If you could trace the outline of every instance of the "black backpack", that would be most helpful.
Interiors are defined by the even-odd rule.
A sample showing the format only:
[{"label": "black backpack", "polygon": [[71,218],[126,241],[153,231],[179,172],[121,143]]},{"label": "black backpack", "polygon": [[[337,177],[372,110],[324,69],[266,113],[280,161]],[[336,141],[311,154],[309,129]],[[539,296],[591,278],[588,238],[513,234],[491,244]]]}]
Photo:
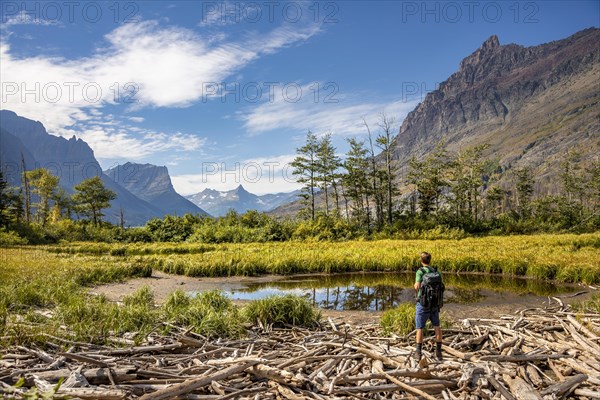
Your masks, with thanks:
[{"label": "black backpack", "polygon": [[427,272],[422,266],[420,269],[423,273],[418,302],[426,309],[439,309],[443,307],[443,296],[445,289],[445,287],[443,283],[441,274],[438,272],[436,267],[427,267],[432,272]]}]

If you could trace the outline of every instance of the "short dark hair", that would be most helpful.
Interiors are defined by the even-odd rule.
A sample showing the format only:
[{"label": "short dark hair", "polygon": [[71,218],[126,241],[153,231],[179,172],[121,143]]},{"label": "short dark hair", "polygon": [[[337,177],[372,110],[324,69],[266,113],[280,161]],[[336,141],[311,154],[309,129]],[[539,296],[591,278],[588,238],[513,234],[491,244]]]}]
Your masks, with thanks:
[{"label": "short dark hair", "polygon": [[431,256],[430,254],[426,252],[422,252],[420,256],[421,262],[425,264],[430,264],[431,260]]}]

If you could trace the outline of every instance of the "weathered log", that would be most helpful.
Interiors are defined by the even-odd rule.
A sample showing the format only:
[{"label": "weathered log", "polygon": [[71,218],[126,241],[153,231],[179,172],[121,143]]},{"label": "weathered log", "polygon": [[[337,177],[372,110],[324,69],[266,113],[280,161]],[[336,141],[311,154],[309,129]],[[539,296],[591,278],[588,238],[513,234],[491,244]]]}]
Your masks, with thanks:
[{"label": "weathered log", "polygon": [[95,359],[82,354],[72,353],[59,353],[59,355],[69,359],[96,365],[103,368],[108,368],[111,366],[105,362],[104,361]]},{"label": "weathered log", "polygon": [[533,365],[529,364],[530,365],[527,365],[525,369],[526,373],[534,387],[539,388],[543,386],[543,379]]},{"label": "weathered log", "polygon": [[297,376],[290,372],[262,364],[257,364],[248,369],[248,372],[257,377],[277,382],[285,385],[303,388],[307,388],[311,386],[311,381]]},{"label": "weathered log", "polygon": [[489,375],[487,378],[491,385],[507,400],[516,400],[514,396],[493,376]]},{"label": "weathered log", "polygon": [[385,378],[399,386],[409,393],[415,394],[429,400],[435,400],[435,397],[429,395],[421,390],[409,385],[390,375],[382,370],[377,371],[386,377]]},{"label": "weathered log", "polygon": [[579,374],[572,377],[567,378],[562,382],[552,385],[541,391],[541,394],[544,395],[554,394],[555,396],[559,397],[571,391],[572,388],[587,380],[588,376],[584,374]]},{"label": "weathered log", "polygon": [[[83,376],[92,384],[98,385],[110,383],[109,372],[108,368],[95,368],[82,371]],[[41,379],[51,382],[56,382],[61,378],[65,379],[69,377],[72,371],[68,369],[60,369],[61,370],[35,372],[35,375]],[[122,367],[114,368],[117,383],[118,382],[126,382],[137,378],[135,372],[137,368],[134,366],[124,366]],[[25,376],[25,386],[29,387],[33,385],[33,381],[31,376]],[[19,376],[14,376],[11,382],[15,383],[19,378]]]},{"label": "weathered log", "polygon": [[106,389],[97,387],[83,388],[61,388],[56,392],[56,395],[67,396],[82,399],[92,399],[115,400],[127,399],[130,398],[130,394],[128,391],[120,389]]},{"label": "weathered log", "polygon": [[209,375],[203,376],[180,383],[154,393],[148,394],[141,397],[142,400],[157,400],[176,397],[177,396],[188,393],[196,389],[207,385],[214,381],[218,381],[245,370],[250,367],[259,363],[261,360],[246,360],[245,362],[225,368]]},{"label": "weathered log", "polygon": [[505,377],[504,381],[505,380],[509,386],[512,394],[514,395],[517,400],[542,400],[542,396],[533,388],[526,383],[521,377],[517,377],[513,379],[509,377]]},{"label": "weathered log", "polygon": [[593,399],[600,399],[600,392],[591,390],[590,389],[578,388],[579,389],[575,389],[573,393],[578,396],[580,396]]},{"label": "weathered log", "polygon": [[564,354],[541,354],[539,355],[487,355],[479,357],[479,361],[484,361],[507,362],[518,362],[539,361],[543,361],[551,359],[555,359],[568,358],[572,356]]}]

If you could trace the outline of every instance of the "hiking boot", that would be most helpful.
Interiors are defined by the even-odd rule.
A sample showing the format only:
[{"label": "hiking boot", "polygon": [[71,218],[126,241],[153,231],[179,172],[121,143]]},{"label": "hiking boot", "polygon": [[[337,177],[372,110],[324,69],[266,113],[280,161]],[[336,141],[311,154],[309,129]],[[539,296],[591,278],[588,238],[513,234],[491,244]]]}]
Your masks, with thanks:
[{"label": "hiking boot", "polygon": [[442,351],[441,349],[436,349],[435,354],[435,356],[438,361],[442,361],[443,360],[443,356]]},{"label": "hiking boot", "polygon": [[413,354],[413,356],[416,362],[419,362],[421,360],[422,356],[422,352],[418,350],[416,350]]}]

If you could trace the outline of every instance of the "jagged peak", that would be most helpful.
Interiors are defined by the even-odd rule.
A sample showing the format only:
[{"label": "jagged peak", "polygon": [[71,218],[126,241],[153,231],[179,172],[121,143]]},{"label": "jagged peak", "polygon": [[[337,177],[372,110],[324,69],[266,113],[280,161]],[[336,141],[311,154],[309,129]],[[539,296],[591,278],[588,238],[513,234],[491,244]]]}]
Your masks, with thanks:
[{"label": "jagged peak", "polygon": [[497,35],[492,35],[482,44],[481,49],[485,51],[490,50],[496,49],[496,48],[500,47],[499,39],[498,39]]},{"label": "jagged peak", "polygon": [[482,60],[487,59],[489,54],[494,53],[500,46],[499,40],[497,35],[492,35],[475,51],[473,53],[462,60],[460,66],[460,71],[462,71],[468,66],[476,65],[482,62]]}]

